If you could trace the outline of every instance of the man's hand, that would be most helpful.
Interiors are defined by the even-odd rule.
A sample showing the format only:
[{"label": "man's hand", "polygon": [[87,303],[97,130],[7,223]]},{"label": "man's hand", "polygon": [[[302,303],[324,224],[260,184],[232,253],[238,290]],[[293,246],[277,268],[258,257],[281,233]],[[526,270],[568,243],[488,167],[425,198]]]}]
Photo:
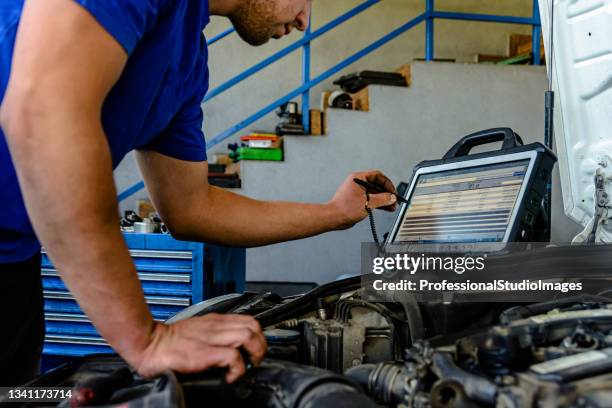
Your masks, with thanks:
[{"label": "man's hand", "polygon": [[383,174],[379,171],[370,171],[351,174],[343,183],[339,188],[330,203],[342,217],[343,222],[339,228],[344,229],[349,228],[363,219],[367,216],[366,205],[366,194],[364,188],[356,184],[353,180],[355,178],[379,185],[391,193],[369,194],[369,200],[367,204],[370,209],[380,208],[391,212],[396,210],[396,198],[393,193],[397,192],[392,182]]},{"label": "man's hand", "polygon": [[252,363],[256,366],[260,364],[265,354],[266,348],[266,342],[259,323],[250,316],[209,314],[202,317],[197,317],[178,322],[171,325],[157,324],[153,331],[149,345],[134,364],[138,372],[145,377],[153,377],[168,370],[174,370],[183,373],[194,373],[215,367],[228,367],[226,378],[227,382],[232,383],[246,372],[245,364],[239,351],[241,347],[249,354]]}]

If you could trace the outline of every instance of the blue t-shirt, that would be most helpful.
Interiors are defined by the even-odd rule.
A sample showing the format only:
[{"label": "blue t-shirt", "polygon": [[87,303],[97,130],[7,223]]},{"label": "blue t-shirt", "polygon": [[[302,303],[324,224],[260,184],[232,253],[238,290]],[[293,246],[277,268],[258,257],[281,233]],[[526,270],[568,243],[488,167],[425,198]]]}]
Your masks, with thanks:
[{"label": "blue t-shirt", "polygon": [[[201,102],[208,88],[207,47],[202,31],[209,20],[208,0],[73,0],[89,12],[109,34],[121,44],[129,55],[128,61],[120,78],[107,97],[103,106],[102,122],[110,148],[115,168],[127,153],[135,149],[153,150],[168,156],[189,161],[206,161],[206,152],[202,124]],[[4,135],[0,128],[0,263],[11,263],[27,259],[40,250],[40,245],[34,233],[26,211]],[[0,104],[4,97],[10,72],[15,39],[24,0],[0,0]],[[58,197],[63,200],[70,198]]]}]

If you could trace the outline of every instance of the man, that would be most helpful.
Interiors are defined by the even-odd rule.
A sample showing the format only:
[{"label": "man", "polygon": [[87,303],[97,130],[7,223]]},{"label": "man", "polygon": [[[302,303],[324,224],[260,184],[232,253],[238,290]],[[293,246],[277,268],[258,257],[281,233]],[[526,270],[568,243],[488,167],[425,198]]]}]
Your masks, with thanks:
[{"label": "man", "polygon": [[[257,365],[265,354],[266,344],[258,323],[250,317],[210,315],[167,326],[153,322],[128,251],[120,233],[112,170],[130,150],[134,150],[156,209],[177,238],[238,246],[260,246],[350,227],[366,216],[364,192],[351,182],[352,176],[367,179],[393,191],[392,183],[378,171],[352,174],[327,204],[309,204],[256,201],[207,185],[207,165],[200,104],[208,87],[207,52],[202,32],[211,15],[227,16],[245,41],[256,46],[289,33],[295,28],[305,30],[309,20],[311,0],[1,0],[0,5],[0,269],[1,304],[3,317],[0,344],[0,385],[20,384],[35,374],[44,331],[40,277],[40,242],[44,245],[67,286],[101,334],[125,360],[143,376],[153,376],[164,371],[195,372],[212,367],[228,367],[227,381],[235,381],[245,370],[238,348],[243,347]],[[393,210],[396,201],[391,194],[371,195],[368,205]]]}]

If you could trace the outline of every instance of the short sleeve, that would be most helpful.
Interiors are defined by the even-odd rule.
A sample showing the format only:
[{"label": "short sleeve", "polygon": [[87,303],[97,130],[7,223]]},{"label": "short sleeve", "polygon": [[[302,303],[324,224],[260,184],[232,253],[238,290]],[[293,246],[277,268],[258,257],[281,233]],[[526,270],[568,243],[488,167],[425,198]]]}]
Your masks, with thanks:
[{"label": "short sleeve", "polygon": [[130,56],[139,41],[155,23],[165,4],[169,0],[73,0],[84,8],[104,27],[106,31],[118,41],[126,51]]},{"label": "short sleeve", "polygon": [[184,104],[165,130],[153,140],[139,149],[144,150],[150,150],[181,160],[196,162],[207,161],[206,144],[202,129],[203,115],[201,104],[202,98],[194,98],[187,103]]}]

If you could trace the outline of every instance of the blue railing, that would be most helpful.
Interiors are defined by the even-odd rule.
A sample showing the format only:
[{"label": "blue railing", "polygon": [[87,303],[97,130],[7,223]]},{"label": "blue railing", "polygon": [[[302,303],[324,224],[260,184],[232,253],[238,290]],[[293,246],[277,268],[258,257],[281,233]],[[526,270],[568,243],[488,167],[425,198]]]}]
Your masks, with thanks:
[{"label": "blue railing", "polygon": [[[207,150],[256,122],[282,105],[301,96],[304,130],[309,131],[310,92],[312,88],[421,23],[425,21],[425,60],[430,61],[435,59],[435,20],[440,19],[532,25],[533,65],[541,64],[540,57],[541,25],[538,4],[538,0],[533,0],[532,17],[521,17],[485,14],[437,11],[433,0],[425,0],[425,8],[424,12],[375,41],[366,47],[333,66],[315,77],[311,79],[311,42],[384,0],[365,0],[360,4],[312,32],[310,27],[305,31],[303,37],[211,90],[204,99],[204,104],[237,85],[298,49],[302,48],[302,82],[300,86],[251,115],[210,139],[207,143]],[[123,201],[144,188],[142,180],[118,195],[118,200]],[[234,28],[229,28],[211,38],[207,42],[211,46],[235,32]]]}]

